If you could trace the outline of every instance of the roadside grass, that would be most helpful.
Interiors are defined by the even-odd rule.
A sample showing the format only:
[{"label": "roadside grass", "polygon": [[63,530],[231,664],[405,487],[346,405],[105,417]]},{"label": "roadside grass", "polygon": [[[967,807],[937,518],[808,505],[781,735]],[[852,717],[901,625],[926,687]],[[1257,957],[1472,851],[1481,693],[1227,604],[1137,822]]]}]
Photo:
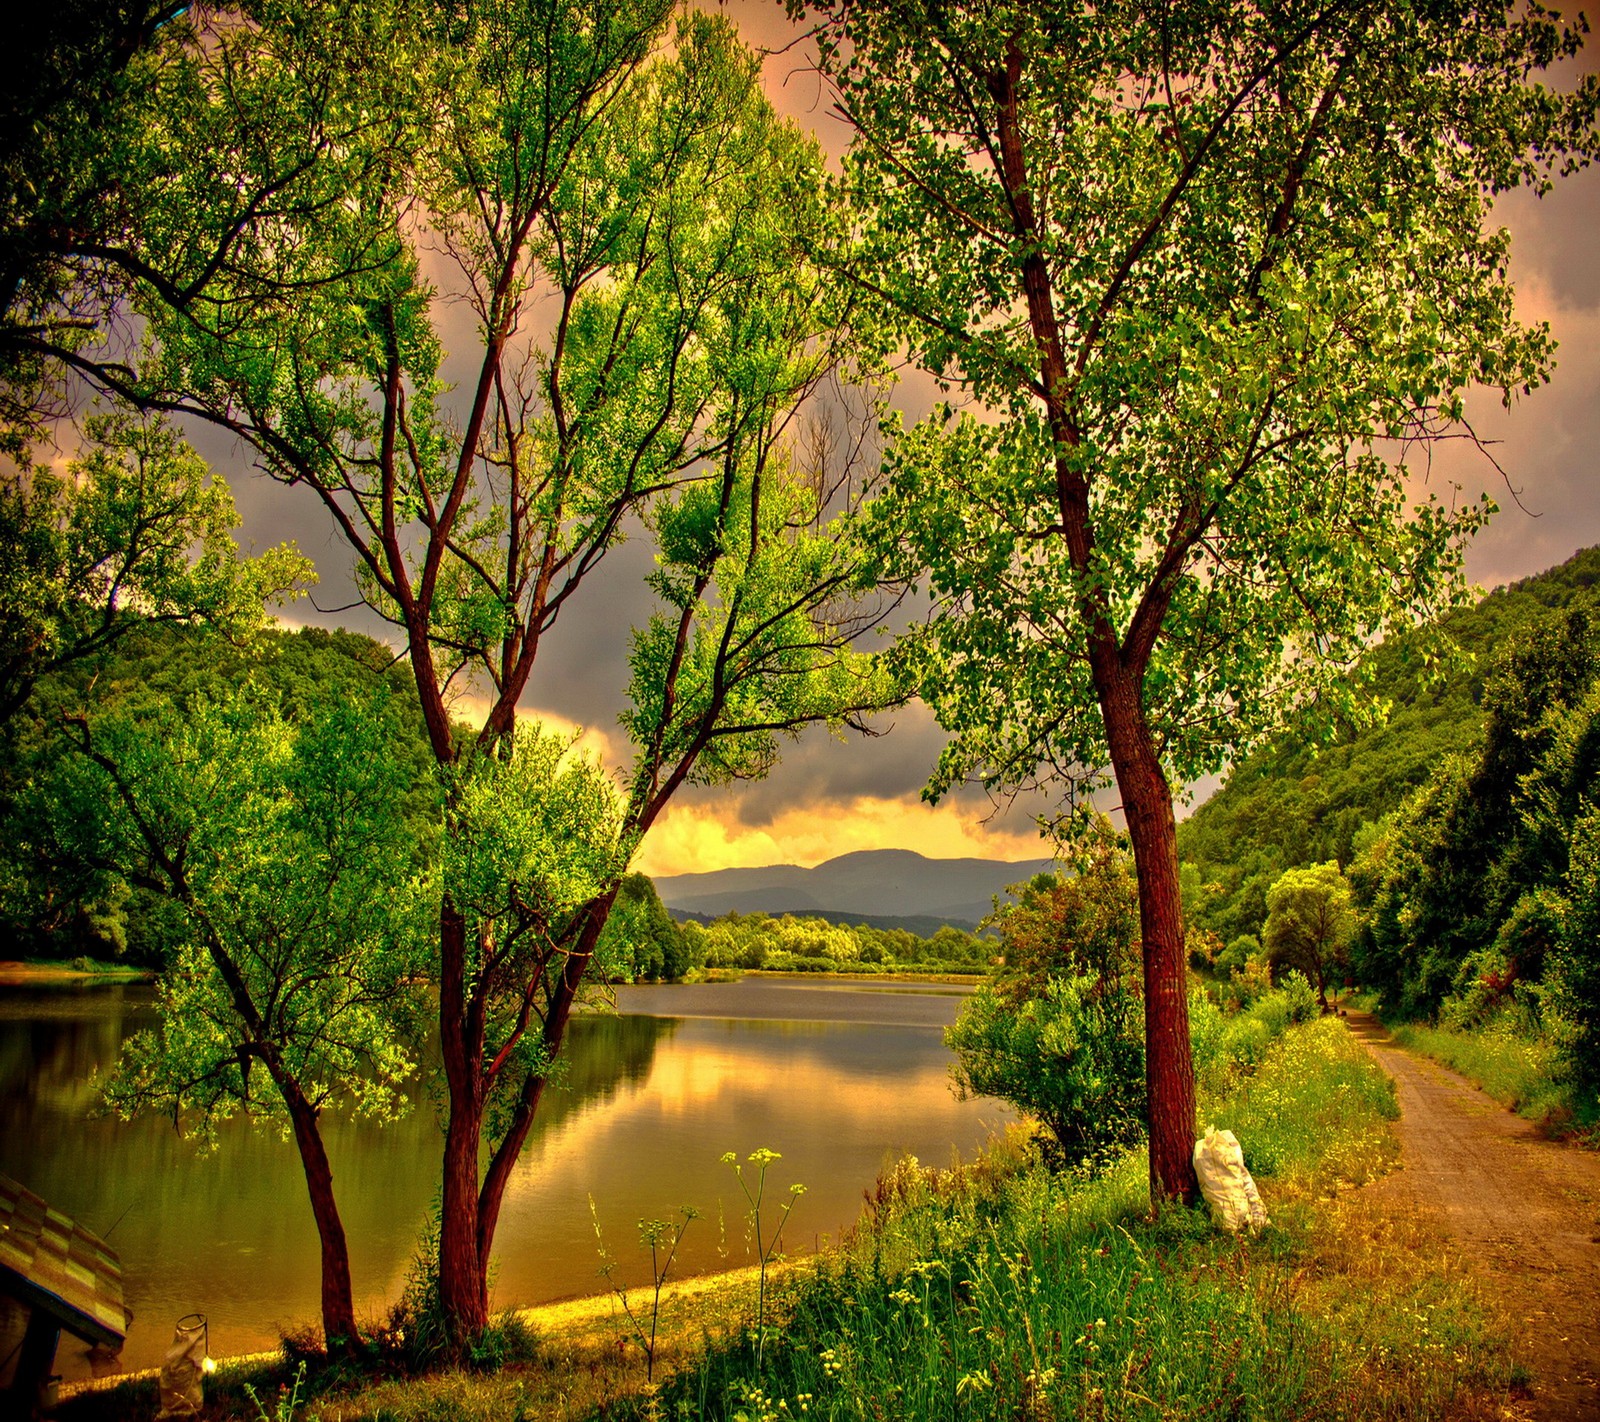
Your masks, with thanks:
[{"label": "roadside grass", "polygon": [[[1053,1176],[1039,1166],[1024,1129],[1015,1128],[979,1158],[936,1171],[905,1159],[878,1179],[856,1231],[832,1251],[789,1267],[769,1290],[767,1336],[758,1349],[754,1271],[675,1286],[662,1312],[654,1386],[613,1302],[603,1297],[523,1314],[538,1339],[529,1361],[492,1371],[365,1379],[313,1369],[295,1422],[498,1422],[623,1418],[649,1422],[790,1422],[801,1417],[877,1422],[899,1419],[1351,1419],[1496,1418],[1518,1382],[1503,1339],[1462,1270],[1378,1181],[1395,1159],[1393,1087],[1335,1018],[1290,1027],[1279,1003],[1265,1003],[1253,1019],[1197,1020],[1203,1122],[1237,1132],[1272,1216],[1256,1236],[1224,1236],[1200,1212],[1174,1208],[1150,1219],[1143,1152],[1124,1154],[1095,1175]],[[284,1422],[289,1415],[251,1409],[244,1381],[270,1405],[293,1380],[287,1364],[257,1362],[248,1374],[226,1366],[212,1382],[205,1418]],[[154,1379],[63,1406],[62,1422],[142,1421],[156,1413]]]},{"label": "roadside grass", "polygon": [[1427,1056],[1456,1071],[1552,1136],[1569,1136],[1600,1149],[1600,1107],[1594,1102],[1583,1103],[1569,1082],[1562,1080],[1556,1047],[1547,1038],[1527,1032],[1506,1013],[1473,1030],[1422,1024],[1386,1024],[1399,1045]]},{"label": "roadside grass", "polygon": [[1514,1381],[1507,1355],[1465,1280],[1351,1189],[1384,1169],[1393,1158],[1393,1089],[1336,1020],[1326,1019],[1291,1030],[1264,1050],[1256,1072],[1207,1105],[1207,1118],[1238,1133],[1266,1184],[1273,1222],[1255,1237],[1221,1236],[1198,1211],[1172,1210],[1148,1220],[1143,1153],[1129,1154],[1095,1179],[1061,1180],[1030,1164],[1015,1138],[975,1164],[934,1172],[907,1161],[883,1178],[853,1239],[789,1281],[786,1322],[768,1338],[763,1369],[749,1329],[715,1345],[653,1395],[595,1415],[777,1422],[781,1419],[1109,1418],[1374,1419],[1489,1415]]}]

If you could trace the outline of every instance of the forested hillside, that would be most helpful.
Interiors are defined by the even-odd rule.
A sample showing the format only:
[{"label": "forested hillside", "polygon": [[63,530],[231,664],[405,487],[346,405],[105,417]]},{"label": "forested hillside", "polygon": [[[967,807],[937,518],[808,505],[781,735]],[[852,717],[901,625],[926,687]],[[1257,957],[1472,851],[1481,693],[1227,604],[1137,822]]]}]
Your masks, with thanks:
[{"label": "forested hillside", "polygon": [[426,810],[419,799],[431,766],[411,676],[388,648],[368,637],[337,629],[265,630],[241,645],[204,631],[154,624],[128,634],[107,652],[72,663],[41,678],[24,710],[0,727],[0,936],[8,955],[55,957],[89,954],[157,966],[169,944],[165,920],[173,911],[171,903],[80,862],[60,843],[59,809],[49,788],[57,766],[77,753],[66,730],[67,716],[113,713],[137,719],[222,703],[244,688],[292,722],[316,710],[378,700],[395,728],[387,743],[401,766],[400,782],[413,787],[403,813],[419,837],[426,834]]},{"label": "forested hillside", "polygon": [[1489,1052],[1506,1082],[1500,1093],[1540,1121],[1586,1128],[1600,1120],[1600,593],[1600,550],[1589,549],[1552,571],[1496,592],[1445,625],[1462,654],[1434,677],[1417,651],[1427,632],[1381,647],[1372,655],[1374,693],[1395,707],[1387,722],[1313,750],[1289,738],[1243,765],[1181,831],[1191,959],[1242,997],[1293,967],[1322,982],[1354,981],[1375,991],[1383,1008],[1400,1019],[1438,1024],[1436,1048],[1453,1061]]},{"label": "forested hillside", "polygon": [[1393,706],[1387,718],[1364,730],[1347,729],[1328,744],[1317,745],[1292,732],[1236,767],[1224,786],[1179,828],[1179,857],[1193,868],[1186,874],[1192,919],[1228,942],[1243,934],[1260,935],[1265,920],[1267,891],[1286,868],[1331,860],[1348,867],[1358,847],[1362,828],[1393,812],[1450,754],[1468,749],[1482,732],[1484,687],[1497,651],[1514,632],[1587,594],[1600,579],[1600,547],[1580,551],[1559,567],[1499,589],[1439,624],[1458,651],[1448,659],[1431,659],[1426,650],[1433,639],[1421,633],[1388,641],[1371,653],[1372,696]]}]

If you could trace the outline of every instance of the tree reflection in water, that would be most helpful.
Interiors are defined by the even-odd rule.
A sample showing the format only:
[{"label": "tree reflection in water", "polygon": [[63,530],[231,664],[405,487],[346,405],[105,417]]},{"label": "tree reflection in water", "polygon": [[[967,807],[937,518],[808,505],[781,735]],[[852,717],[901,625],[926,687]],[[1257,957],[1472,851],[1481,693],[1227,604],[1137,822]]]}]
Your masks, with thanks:
[{"label": "tree reflection in water", "polygon": [[[624,1284],[648,1271],[631,1249],[636,1222],[692,1203],[710,1222],[680,1266],[685,1274],[743,1263],[740,1213],[716,1164],[723,1151],[768,1146],[784,1154],[773,1179],[809,1187],[788,1243],[797,1252],[854,1220],[863,1191],[887,1157],[906,1149],[942,1164],[955,1146],[970,1152],[1004,1113],[991,1103],[955,1102],[937,1019],[953,1017],[959,1000],[909,1001],[885,1012],[884,998],[838,1001],[840,1021],[784,1020],[786,1012],[816,1013],[815,996],[752,984],[737,998],[674,996],[707,1016],[663,1016],[629,1012],[634,997],[623,991],[624,1015],[583,1017],[574,1023],[560,1086],[547,1095],[536,1130],[508,1191],[497,1251],[496,1301],[525,1303],[601,1290],[588,1196],[594,1196]],[[95,1074],[109,1068],[122,1041],[150,1021],[150,989],[119,986],[77,991],[0,990],[0,1168],[94,1230],[107,1231],[122,1257],[128,1302],[137,1314],[123,1361],[129,1368],[157,1364],[175,1318],[196,1309],[209,1313],[216,1353],[273,1346],[279,1330],[315,1315],[318,1283],[316,1240],[294,1149],[274,1131],[236,1120],[220,1131],[217,1151],[205,1157],[167,1119],[123,1123],[93,1116]],[[411,1113],[388,1128],[333,1120],[325,1133],[352,1247],[358,1302],[376,1315],[399,1291],[434,1194],[440,1146],[439,1120],[421,1084]],[[86,1374],[84,1360],[64,1343],[58,1363],[70,1377]],[[668,1004],[640,996],[639,1005],[658,1011]]]}]

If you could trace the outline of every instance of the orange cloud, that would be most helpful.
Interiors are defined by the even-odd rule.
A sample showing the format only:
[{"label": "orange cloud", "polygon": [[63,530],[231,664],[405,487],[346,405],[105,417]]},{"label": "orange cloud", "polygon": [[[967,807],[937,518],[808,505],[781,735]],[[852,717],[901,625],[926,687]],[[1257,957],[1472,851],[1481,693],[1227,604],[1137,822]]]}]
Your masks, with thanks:
[{"label": "orange cloud", "polygon": [[632,867],[653,877],[734,867],[755,867],[784,863],[811,866],[852,851],[892,847],[914,850],[932,858],[976,857],[1011,860],[1046,857],[1051,848],[1031,826],[1008,828],[983,823],[981,814],[952,804],[930,807],[918,801],[863,797],[815,802],[786,809],[760,827],[741,824],[731,810],[705,804],[681,803],[671,806],[650,831]]}]

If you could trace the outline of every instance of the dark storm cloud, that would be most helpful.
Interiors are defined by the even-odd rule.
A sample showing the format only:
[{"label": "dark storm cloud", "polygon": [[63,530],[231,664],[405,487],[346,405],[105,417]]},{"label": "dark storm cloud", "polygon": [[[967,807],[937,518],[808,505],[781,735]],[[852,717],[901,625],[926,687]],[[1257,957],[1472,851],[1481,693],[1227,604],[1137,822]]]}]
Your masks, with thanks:
[{"label": "dark storm cloud", "polygon": [[802,803],[822,803],[862,796],[886,799],[917,798],[933,769],[945,738],[926,709],[918,703],[879,717],[873,727],[882,734],[867,736],[849,730],[842,741],[820,726],[807,729],[797,741],[785,743],[781,764],[766,781],[728,791],[720,787],[691,789],[680,793],[698,804],[723,803],[741,825],[766,827],[780,813]]},{"label": "dark storm cloud", "polygon": [[1460,442],[1445,449],[1435,461],[1436,470],[1468,493],[1487,492],[1502,509],[1476,541],[1468,557],[1468,575],[1486,588],[1532,574],[1565,560],[1578,548],[1600,543],[1600,264],[1600,172],[1591,170],[1562,181],[1542,200],[1522,192],[1506,195],[1495,211],[1512,235],[1512,274],[1518,285],[1518,312],[1526,321],[1547,321],[1558,346],[1550,384],[1520,398],[1508,412],[1491,396],[1481,395],[1468,402],[1468,416],[1500,471],[1485,454]]},{"label": "dark storm cloud", "polygon": [[1524,189],[1503,195],[1494,206],[1495,217],[1512,232],[1515,271],[1546,286],[1553,304],[1565,310],[1592,311],[1600,307],[1600,263],[1593,254],[1600,249],[1600,235],[1595,226],[1600,207],[1600,168],[1591,168],[1560,180],[1543,199]]}]

